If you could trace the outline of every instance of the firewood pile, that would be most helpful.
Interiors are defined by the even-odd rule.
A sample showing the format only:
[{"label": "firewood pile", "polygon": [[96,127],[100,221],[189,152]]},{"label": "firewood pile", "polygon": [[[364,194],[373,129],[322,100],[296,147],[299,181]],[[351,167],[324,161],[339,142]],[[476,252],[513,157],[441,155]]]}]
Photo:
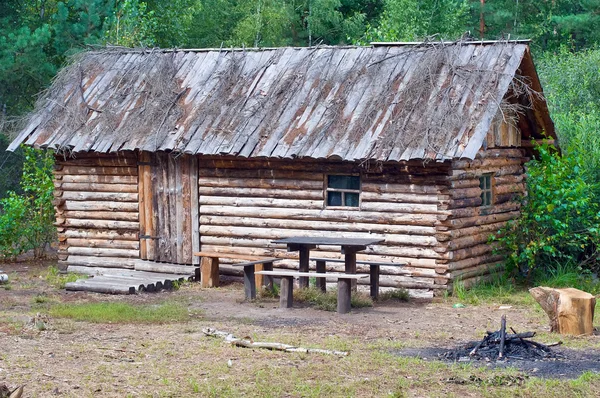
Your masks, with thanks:
[{"label": "firewood pile", "polygon": [[529,332],[517,333],[513,328],[509,328],[512,333],[507,333],[506,326],[506,317],[502,315],[501,326],[500,330],[492,332],[486,332],[486,335],[481,341],[471,342],[460,348],[448,351],[439,355],[441,359],[461,362],[475,360],[495,361],[500,360],[531,360],[554,359],[559,356],[551,350],[550,345],[545,345],[529,339],[535,336],[535,332]]}]

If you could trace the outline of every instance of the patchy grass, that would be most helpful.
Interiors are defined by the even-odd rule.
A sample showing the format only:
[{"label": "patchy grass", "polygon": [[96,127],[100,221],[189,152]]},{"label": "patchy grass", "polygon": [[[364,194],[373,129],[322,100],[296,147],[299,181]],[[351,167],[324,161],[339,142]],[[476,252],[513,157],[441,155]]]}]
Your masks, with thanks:
[{"label": "patchy grass", "polygon": [[79,321],[83,321],[97,323],[128,323],[157,324],[179,322],[185,322],[190,320],[190,314],[186,306],[176,302],[165,302],[161,304],[149,305],[135,305],[127,303],[117,302],[99,302],[94,303],[76,303],[70,304],[64,303],[52,305],[49,310],[49,314],[54,317],[67,318]]},{"label": "patchy grass", "polygon": [[[337,291],[328,291],[324,293],[320,290],[314,287],[310,287],[305,289],[294,289],[294,301],[299,302],[307,303],[316,307],[316,308],[328,311],[337,311]],[[374,306],[371,298],[363,293],[353,292],[351,296],[351,307],[355,308],[370,307]]]},{"label": "patchy grass", "polygon": [[55,266],[49,266],[45,278],[47,283],[52,286],[58,289],[64,289],[66,284],[70,282],[74,282],[79,279],[84,279],[88,276],[72,273],[60,273],[59,269]]},{"label": "patchy grass", "polygon": [[395,301],[408,302],[410,298],[408,291],[406,289],[400,288],[401,289],[396,289],[387,291],[380,294],[379,297],[379,301]]}]

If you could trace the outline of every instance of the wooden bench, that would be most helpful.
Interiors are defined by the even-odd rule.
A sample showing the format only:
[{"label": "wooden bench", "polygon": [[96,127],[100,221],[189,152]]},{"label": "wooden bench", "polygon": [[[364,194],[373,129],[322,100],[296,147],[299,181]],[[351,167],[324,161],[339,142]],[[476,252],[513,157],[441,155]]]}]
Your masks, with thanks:
[{"label": "wooden bench", "polygon": [[[370,265],[370,296],[376,300],[379,296],[379,284],[380,266],[386,266],[401,267],[407,265],[405,264],[395,263],[357,260],[355,264]],[[321,258],[314,258],[312,257],[309,259],[316,262],[316,269],[317,273],[326,273],[326,262],[341,263],[345,263],[345,259]],[[326,289],[326,278],[319,277],[316,281],[316,286],[324,292]]]},{"label": "wooden bench", "polygon": [[210,252],[204,251],[194,253],[194,255],[202,258],[200,266],[201,284],[202,288],[219,287],[219,258],[226,258],[236,260],[247,260],[244,262],[232,264],[233,267],[244,267],[244,289],[246,299],[252,299],[256,298],[256,286],[264,286],[273,285],[272,277],[268,277],[266,284],[262,275],[256,275],[255,271],[260,270],[273,270],[273,262],[280,260],[277,258],[268,258],[257,256],[230,253]]},{"label": "wooden bench", "polygon": [[[293,304],[293,279],[296,277],[317,277],[320,273],[310,272],[276,271],[257,271],[256,274],[271,276],[277,276],[281,278],[280,297],[280,308],[291,308]],[[367,275],[363,274],[329,273],[325,275],[330,278],[338,279],[337,313],[349,313],[351,306],[351,281],[354,280],[367,277]]]}]

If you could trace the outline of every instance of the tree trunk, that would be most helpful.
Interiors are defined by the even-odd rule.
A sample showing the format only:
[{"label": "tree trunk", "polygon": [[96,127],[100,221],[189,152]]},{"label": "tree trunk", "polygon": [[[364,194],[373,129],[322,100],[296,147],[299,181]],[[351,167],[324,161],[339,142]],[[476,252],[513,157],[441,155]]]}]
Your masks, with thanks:
[{"label": "tree trunk", "polygon": [[593,322],[594,310],[596,301],[594,296],[590,294],[574,288],[557,289],[545,287],[537,287],[529,290],[532,295],[548,315],[550,320],[551,331],[569,335],[589,335],[593,334]]}]

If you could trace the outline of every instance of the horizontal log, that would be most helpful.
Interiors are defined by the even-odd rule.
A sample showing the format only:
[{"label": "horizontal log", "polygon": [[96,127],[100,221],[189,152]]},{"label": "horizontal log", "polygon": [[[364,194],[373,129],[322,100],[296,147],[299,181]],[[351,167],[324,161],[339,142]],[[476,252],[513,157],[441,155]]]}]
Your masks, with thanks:
[{"label": "horizontal log", "polygon": [[115,268],[98,267],[92,266],[68,265],[66,269],[66,272],[92,276],[114,273],[115,272]]},{"label": "horizontal log", "polygon": [[255,188],[223,188],[205,187],[199,186],[199,195],[216,196],[245,197],[260,197],[264,198],[293,199],[324,200],[324,194],[323,187],[319,190],[278,190]]},{"label": "horizontal log", "polygon": [[453,169],[467,169],[501,167],[520,165],[524,162],[522,157],[515,158],[501,157],[496,158],[486,158],[471,160],[456,160],[452,162]]},{"label": "horizontal log", "polygon": [[74,247],[70,246],[72,247],[68,247],[67,252],[70,255],[90,256],[101,257],[111,257],[134,258],[139,258],[139,250],[125,249],[109,248],[87,247]]},{"label": "horizontal log", "polygon": [[[203,235],[200,239],[202,246],[225,246],[243,248],[271,248],[274,250],[283,250],[286,245],[274,244],[271,239],[234,238],[232,237],[217,237]],[[417,247],[401,247],[378,245],[372,245],[363,253],[384,256],[399,256],[410,258],[424,258],[441,259],[442,255],[429,248]],[[332,252],[340,248],[335,246],[318,245],[323,250]]]},{"label": "horizontal log", "polygon": [[383,202],[406,203],[429,204],[438,204],[438,198],[437,194],[416,194],[394,193],[365,192],[364,192],[364,190],[361,195],[361,201],[365,202]]},{"label": "horizontal log", "polygon": [[403,193],[426,194],[432,194],[434,195],[438,193],[439,189],[437,185],[423,184],[405,184],[383,183],[369,182],[368,176],[365,176],[364,180],[361,185],[361,189],[363,192],[380,193],[386,193],[390,194],[395,193]]},{"label": "horizontal log", "polygon": [[361,211],[378,212],[387,212],[401,214],[439,214],[438,207],[436,204],[423,204],[403,203],[383,202],[385,203],[368,201],[363,200],[360,205]]},{"label": "horizontal log", "polygon": [[493,233],[499,231],[502,227],[506,225],[505,221],[501,222],[483,225],[463,228],[449,231],[446,232],[450,239],[457,239],[468,236],[471,236],[478,233]]},{"label": "horizontal log", "polygon": [[253,169],[249,170],[243,168],[243,164],[240,164],[241,168],[237,169],[199,168],[198,173],[201,179],[209,177],[216,178],[233,178],[237,179],[246,178],[273,179],[285,179],[321,181],[323,183],[325,176],[322,172],[306,172],[299,170],[260,169]]},{"label": "horizontal log", "polygon": [[134,270],[139,271],[156,272],[172,274],[189,274],[194,275],[197,267],[185,265],[181,265],[160,263],[150,262],[151,261],[138,260],[134,266]]},{"label": "horizontal log", "polygon": [[478,187],[470,188],[452,189],[450,192],[451,198],[455,200],[457,199],[461,199],[479,197],[481,194],[482,190],[477,186]]},{"label": "horizontal log", "polygon": [[200,214],[204,215],[265,218],[319,221],[326,221],[337,220],[347,222],[376,223],[410,225],[433,226],[437,223],[437,219],[435,215],[425,214],[418,214],[410,215],[391,213],[370,212],[353,210],[337,210],[339,209],[318,211],[308,210],[298,210],[252,207],[232,207],[210,206],[200,206]]},{"label": "horizontal log", "polygon": [[514,184],[510,184],[496,185],[494,188],[494,193],[498,195],[509,193],[524,193],[525,191],[525,184],[523,183],[516,183]]},{"label": "horizontal log", "polygon": [[128,158],[137,159],[137,154],[133,151],[120,151],[117,153],[106,153],[94,152],[80,151],[78,152],[71,152],[69,155],[55,154],[55,159],[58,160],[83,159],[87,159],[90,158],[94,159],[99,158],[105,159],[120,158]]},{"label": "horizontal log", "polygon": [[[266,257],[273,257],[298,260],[298,252],[288,252],[284,250],[260,247],[238,247],[215,245],[209,245],[202,245],[202,251],[207,251],[221,253],[237,253],[242,255],[246,255]],[[391,255],[381,255],[372,253],[368,254],[361,252],[357,252],[357,260],[388,262],[396,262],[406,264],[418,268],[424,268],[437,269],[440,267],[436,259],[422,258],[414,258]],[[311,250],[311,256],[339,258],[341,254],[338,247],[329,251],[320,249],[318,250]]]},{"label": "horizontal log", "polygon": [[101,293],[108,294],[135,294],[136,288],[132,286],[128,285],[112,283],[85,282],[81,282],[70,282],[65,284],[65,289],[71,291],[85,291]]},{"label": "horizontal log", "polygon": [[199,177],[199,186],[206,187],[237,188],[255,188],[272,189],[295,190],[322,190],[324,185],[322,180],[317,181],[311,180],[270,179],[263,179],[247,178],[243,179],[223,178],[211,178]]},{"label": "horizontal log", "polygon": [[503,268],[504,264],[503,262],[497,262],[493,263],[489,263],[479,264],[474,267],[451,271],[450,276],[453,280],[457,280],[469,278],[482,275],[496,273]]},{"label": "horizontal log", "polygon": [[131,202],[138,202],[138,193],[130,193],[108,192],[77,192],[69,191],[65,192],[59,191],[55,191],[54,196],[66,201],[70,200],[79,201],[108,201]]},{"label": "horizontal log", "polygon": [[524,181],[524,174],[520,174],[518,175],[508,175],[495,177],[494,182],[496,185],[511,184],[516,184]]},{"label": "horizontal log", "polygon": [[109,221],[133,221],[137,222],[139,220],[139,216],[137,212],[129,212],[107,211],[60,211],[59,213],[61,217],[72,219],[104,220]]},{"label": "horizontal log", "polygon": [[487,207],[483,207],[479,206],[475,207],[469,207],[449,210],[449,215],[453,218],[459,218],[472,217],[486,215],[495,214],[514,211],[520,209],[520,203],[514,202],[506,202],[508,203],[495,204],[491,206]]},{"label": "horizontal log", "polygon": [[494,214],[483,216],[450,219],[442,223],[448,226],[452,229],[464,228],[469,227],[490,224],[507,221],[516,218],[521,214],[517,211],[512,211],[514,212],[509,212]]},{"label": "horizontal log", "polygon": [[495,177],[502,176],[523,174],[524,172],[523,167],[519,165],[515,165],[513,166],[507,166],[499,169],[495,168],[482,168],[474,170],[464,171],[466,170],[453,170],[452,175],[448,177],[448,181],[479,178],[484,174],[491,174]]},{"label": "horizontal log", "polygon": [[54,173],[58,175],[118,175],[137,176],[138,172],[138,167],[92,167],[84,166],[60,165],[56,165],[55,168]]},{"label": "horizontal log", "polygon": [[87,174],[83,175],[64,175],[60,174],[55,176],[55,182],[61,181],[64,183],[89,183],[112,184],[138,184],[138,176],[107,175],[91,175]]},{"label": "horizontal log", "polygon": [[122,158],[124,157],[115,157],[111,158],[85,158],[79,159],[57,160],[56,164],[67,166],[91,166],[95,167],[118,166],[137,166],[137,159],[130,157]]},{"label": "horizontal log", "polygon": [[106,192],[129,193],[138,193],[138,188],[137,184],[116,184],[94,183],[69,183],[62,181],[64,182],[55,182],[54,184],[55,188],[65,191],[95,192]]},{"label": "horizontal log", "polygon": [[78,255],[69,255],[67,262],[69,267],[75,265],[91,267],[118,268],[133,269],[135,264],[136,258],[125,258],[117,257],[113,258],[109,257],[82,256]]},{"label": "horizontal log", "polygon": [[461,238],[455,238],[448,242],[447,249],[453,251],[463,249],[481,244],[487,243],[492,233],[490,232],[484,232],[476,234],[470,236],[465,236]]},{"label": "horizontal log", "polygon": [[281,199],[254,197],[238,197],[216,196],[200,196],[199,201],[200,205],[234,206],[237,207],[266,207],[287,208],[316,209],[320,210],[324,208],[324,201],[322,200]]},{"label": "horizontal log", "polygon": [[521,199],[523,195],[520,193],[509,193],[507,194],[496,194],[493,199],[495,205],[510,203],[521,203]]},{"label": "horizontal log", "polygon": [[139,235],[138,231],[132,232],[113,230],[82,229],[68,229],[59,234],[59,240],[63,237],[68,239],[73,238],[88,239],[92,239],[128,241],[135,241],[139,243]]},{"label": "horizontal log", "polygon": [[453,189],[452,192],[455,189],[476,188],[480,188],[480,182],[478,178],[473,178],[475,179],[469,179],[457,180],[449,181],[449,183],[448,187]]},{"label": "horizontal log", "polygon": [[64,241],[67,246],[78,247],[103,248],[125,249],[138,250],[140,245],[139,240],[127,240],[105,239],[95,239],[73,238],[66,238],[66,236]]},{"label": "horizontal log", "polygon": [[117,221],[98,220],[78,219],[59,219],[58,217],[56,224],[65,227],[77,228],[86,229],[108,229],[122,231],[139,231],[139,222]]},{"label": "horizontal log", "polygon": [[470,268],[479,265],[479,264],[494,263],[498,262],[504,259],[506,257],[504,255],[496,254],[486,254],[486,255],[474,257],[467,258],[459,261],[453,261],[448,264],[448,269],[452,271],[453,270],[460,270]]},{"label": "horizontal log", "polygon": [[493,249],[498,245],[494,243],[484,244],[478,245],[471,247],[450,252],[448,256],[450,260],[457,261],[462,260],[468,258],[482,256],[493,252]]},{"label": "horizontal log", "polygon": [[61,210],[72,211],[99,211],[131,212],[138,214],[139,205],[138,202],[127,202],[105,201],[74,201],[66,200],[60,203]]},{"label": "horizontal log", "polygon": [[[331,236],[332,232],[328,230],[319,231],[315,230],[309,232],[303,229],[260,228],[228,226],[216,226],[207,225],[201,222],[200,231],[201,236],[227,237],[240,238],[267,239],[274,240],[303,235],[317,237],[322,237]],[[434,246],[438,244],[437,240],[431,236],[417,236],[367,233],[356,232],[350,229],[344,232],[344,236],[349,238],[384,239],[386,245],[408,245],[428,247]]]},{"label": "horizontal log", "polygon": [[464,208],[477,207],[481,206],[482,202],[481,197],[477,196],[477,197],[458,199],[451,200],[446,207],[451,210],[454,209]]},{"label": "horizontal log", "polygon": [[519,148],[490,148],[486,149],[483,149],[478,152],[475,159],[494,158],[520,158],[525,156],[525,152]]},{"label": "horizontal log", "polygon": [[199,224],[209,226],[240,226],[260,228],[275,228],[307,230],[340,231],[349,231],[370,233],[395,234],[431,236],[437,232],[435,227],[404,225],[379,224],[369,223],[348,223],[344,221],[322,221],[316,222],[308,220],[293,220],[285,218],[276,219],[266,218],[239,217],[201,215]]}]

